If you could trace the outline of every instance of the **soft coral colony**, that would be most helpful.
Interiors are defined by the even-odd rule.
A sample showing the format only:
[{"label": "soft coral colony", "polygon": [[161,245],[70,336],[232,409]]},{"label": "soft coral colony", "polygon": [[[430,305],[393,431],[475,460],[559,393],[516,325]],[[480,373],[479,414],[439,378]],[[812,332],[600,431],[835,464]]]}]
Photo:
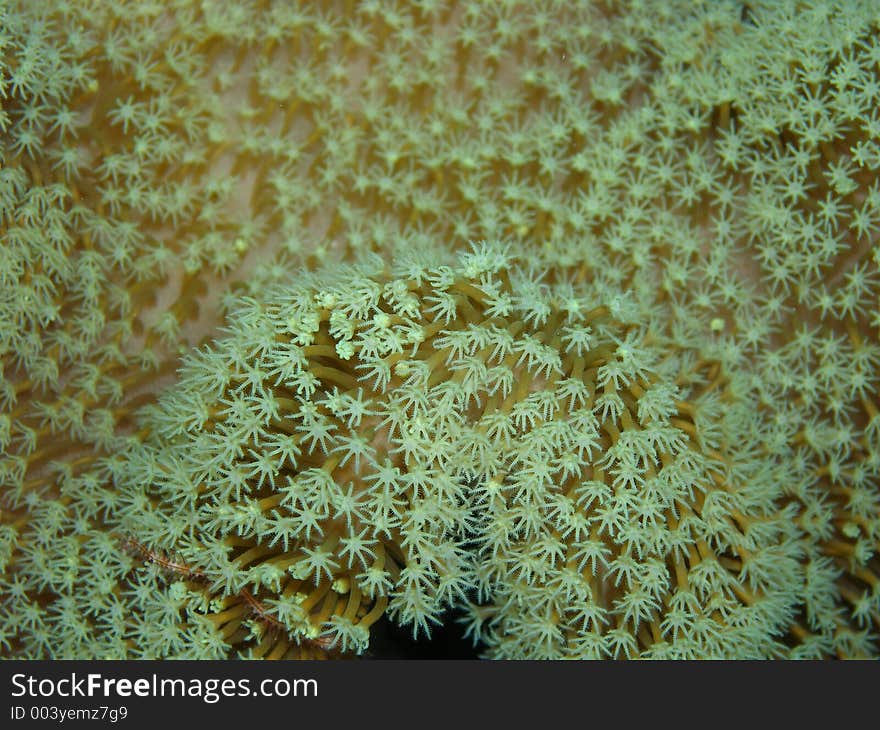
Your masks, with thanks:
[{"label": "soft coral colony", "polygon": [[877,403],[880,194],[880,16],[872,2],[442,2],[286,3],[22,1],[1,2],[0,293],[0,647],[6,657],[302,657],[363,655],[379,622],[392,621],[419,636],[455,619],[487,658],[876,657],[880,615],[880,415]]},{"label": "soft coral colony", "polygon": [[[230,334],[187,360],[178,385],[165,394],[147,416],[155,435],[129,457],[131,468],[123,499],[139,506],[122,525],[161,551],[177,550],[184,565],[198,565],[208,620],[252,655],[285,655],[291,646],[325,637],[345,651],[366,649],[370,625],[383,610],[418,633],[443,620],[443,609],[466,604],[470,631],[497,656],[646,656],[755,655],[767,650],[793,617],[799,581],[796,507],[783,505],[782,469],[755,460],[763,419],[738,397],[742,389],[699,344],[664,325],[669,312],[632,301],[596,275],[589,283],[561,268],[541,281],[535,260],[523,261],[484,245],[448,264],[425,258],[326,272],[275,288],[261,301],[245,298],[230,315]],[[246,623],[255,604],[286,625],[286,633],[256,631]]]}]

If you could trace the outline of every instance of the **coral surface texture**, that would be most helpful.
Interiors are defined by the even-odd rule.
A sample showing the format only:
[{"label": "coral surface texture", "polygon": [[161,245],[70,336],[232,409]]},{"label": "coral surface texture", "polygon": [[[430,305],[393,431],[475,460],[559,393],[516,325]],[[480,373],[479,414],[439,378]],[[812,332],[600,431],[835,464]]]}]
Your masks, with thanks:
[{"label": "coral surface texture", "polygon": [[877,658],[880,646],[880,8],[875,0],[302,0],[0,0],[0,656],[10,658],[359,658],[420,655],[446,645],[473,658]]}]

